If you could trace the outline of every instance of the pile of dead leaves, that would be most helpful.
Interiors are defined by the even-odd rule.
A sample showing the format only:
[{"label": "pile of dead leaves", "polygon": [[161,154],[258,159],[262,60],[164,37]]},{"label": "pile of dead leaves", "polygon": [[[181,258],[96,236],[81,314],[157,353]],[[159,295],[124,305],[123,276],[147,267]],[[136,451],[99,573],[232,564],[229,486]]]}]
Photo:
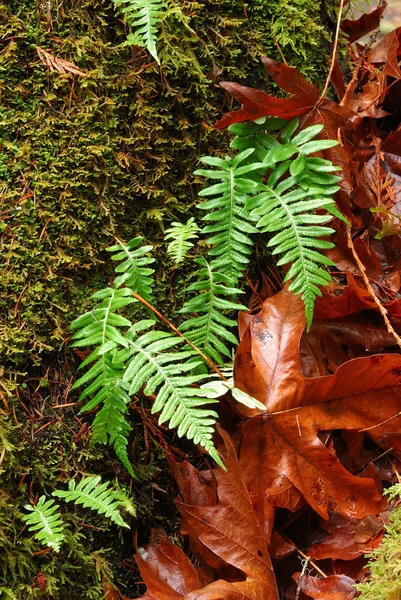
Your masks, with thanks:
[{"label": "pile of dead leaves", "polygon": [[[401,71],[398,64],[401,54],[401,26],[377,44],[349,46],[355,69],[346,83],[338,64],[334,65],[332,82],[339,101],[319,99],[319,90],[292,68],[265,57],[267,73],[289,97],[279,98],[233,83],[222,84],[243,106],[223,117],[218,127],[273,114],[288,119],[300,115],[302,127],[322,122],[322,136],[339,139],[340,145],[324,154],[343,169],[343,183],[336,202],[352,224],[352,236],[347,235],[344,223],[336,223],[336,248],[328,252],[337,265],[332,286],[317,303],[314,324],[306,335],[304,312],[300,298],[283,289],[265,298],[259,312],[240,318],[241,341],[235,360],[235,385],[266,405],[264,414],[238,406],[225,411],[220,432],[220,450],[228,469],[196,469],[188,463],[171,465],[181,493],[177,504],[182,516],[182,533],[188,536],[192,561],[161,534],[149,545],[138,550],[136,560],[147,590],[143,600],[255,600],[300,599],[349,600],[356,595],[353,584],[367,577],[365,554],[379,544],[390,507],[383,498],[382,489],[396,480],[401,448],[401,351],[390,328],[401,332]],[[356,21],[345,21],[343,27],[352,43],[378,25],[384,6]],[[382,319],[387,314],[389,328]]]}]

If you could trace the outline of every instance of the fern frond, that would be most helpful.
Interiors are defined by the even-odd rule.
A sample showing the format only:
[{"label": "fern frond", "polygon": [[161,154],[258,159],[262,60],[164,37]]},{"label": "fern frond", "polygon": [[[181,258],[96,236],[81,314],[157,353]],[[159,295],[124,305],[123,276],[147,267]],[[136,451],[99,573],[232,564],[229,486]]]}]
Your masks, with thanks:
[{"label": "fern frond", "polygon": [[172,227],[166,230],[165,240],[172,239],[167,248],[167,252],[172,258],[177,265],[184,261],[190,249],[194,244],[188,240],[197,239],[197,233],[200,229],[195,222],[193,217],[191,217],[186,224],[175,222],[172,223]]},{"label": "fern frond", "polygon": [[42,495],[35,506],[28,504],[23,507],[30,512],[26,515],[21,518],[29,525],[28,530],[36,532],[34,536],[38,541],[53,549],[58,553],[64,538],[63,530],[64,528],[59,512],[58,514],[59,507],[54,500],[46,500],[46,496]]},{"label": "fern frond", "polygon": [[209,264],[203,257],[194,261],[204,267],[196,272],[197,281],[188,286],[188,291],[196,291],[200,293],[186,302],[179,312],[183,314],[196,313],[197,316],[186,320],[180,327],[180,331],[184,332],[187,338],[192,342],[208,356],[218,364],[224,364],[223,356],[231,357],[231,351],[226,343],[236,346],[238,342],[236,338],[228,328],[236,327],[236,321],[226,316],[222,311],[247,310],[244,306],[225,299],[243,292],[237,288],[231,286],[232,281],[230,277],[222,273],[213,263]]},{"label": "fern frond", "polygon": [[153,282],[153,277],[154,269],[148,267],[156,260],[146,255],[154,248],[150,245],[146,246],[141,246],[143,239],[142,237],[137,237],[125,244],[117,239],[117,244],[106,248],[112,255],[111,257],[113,261],[122,261],[115,268],[116,273],[122,274],[116,278],[115,283],[116,288],[120,287],[123,283],[129,288],[135,291],[145,299],[150,302]]},{"label": "fern frond", "polygon": [[202,220],[213,222],[202,229],[203,234],[214,234],[205,241],[213,246],[208,252],[209,256],[213,257],[212,265],[222,273],[230,277],[232,284],[236,285],[241,273],[249,262],[250,246],[254,245],[248,234],[256,233],[257,229],[252,225],[249,213],[244,205],[249,195],[257,189],[257,183],[251,180],[248,175],[264,166],[262,163],[256,163],[246,164],[246,159],[254,152],[251,148],[239,153],[234,159],[227,156],[223,159],[206,156],[199,160],[205,164],[217,167],[217,170],[209,170],[201,169],[194,171],[196,175],[219,180],[219,182],[202,190],[198,195],[214,197],[197,205],[201,210],[208,211]]},{"label": "fern frond", "polygon": [[205,376],[193,373],[203,362],[195,351],[191,349],[176,350],[178,346],[185,343],[185,339],[163,331],[145,330],[155,325],[151,320],[138,322],[128,330],[126,337],[129,348],[120,350],[115,357],[114,361],[127,363],[123,379],[123,383],[131,396],[142,388],[143,394],[155,398],[152,410],[152,414],[160,412],[159,423],[167,423],[170,428],[177,428],[178,437],[184,436],[203,446],[210,455],[220,464],[223,464],[213,444],[212,439],[217,413],[208,407],[210,403],[205,392],[201,389],[193,386]]},{"label": "fern frond", "polygon": [[130,399],[121,385],[122,370],[123,364],[113,364],[113,353],[120,347],[128,347],[125,337],[115,328],[131,326],[131,321],[115,313],[116,310],[125,307],[134,301],[128,288],[117,289],[107,288],[93,294],[93,298],[102,300],[100,304],[96,309],[81,316],[72,323],[71,328],[78,330],[72,337],[73,342],[72,346],[82,347],[86,346],[97,345],[96,349],[81,363],[79,370],[91,363],[90,369],[74,383],[72,389],[86,386],[79,397],[79,402],[93,396],[81,409],[79,413],[92,410],[100,404],[104,404],[97,414],[93,423],[91,444],[101,443],[105,444],[109,442],[113,445],[117,456],[130,473],[132,477],[136,477],[129,460],[127,450],[129,433],[131,428],[124,415],[128,413],[127,405]]},{"label": "fern frond", "polygon": [[319,286],[326,286],[331,280],[331,275],[320,265],[335,266],[335,263],[317,251],[333,247],[332,243],[318,238],[334,233],[333,228],[321,226],[331,220],[331,215],[325,214],[314,214],[314,211],[333,203],[331,198],[320,198],[310,199],[310,191],[297,188],[295,179],[291,177],[277,183],[280,166],[271,172],[268,183],[261,185],[261,193],[247,203],[253,217],[258,217],[257,227],[264,232],[278,232],[268,243],[268,247],[273,247],[273,254],[284,254],[277,264],[282,265],[292,263],[284,281],[294,278],[289,289],[295,293],[301,293],[304,302],[308,329],[311,325],[315,300],[321,293]]},{"label": "fern frond", "polygon": [[123,527],[130,528],[123,520],[118,510],[121,502],[117,497],[117,493],[110,487],[108,482],[101,484],[101,476],[95,477],[85,477],[77,486],[74,480],[70,480],[68,490],[55,490],[52,495],[63,499],[67,502],[73,502],[77,505],[83,505],[84,508],[89,508],[106,517],[118,525]]},{"label": "fern frond", "polygon": [[164,10],[167,5],[163,0],[113,0],[114,4],[120,8],[126,22],[130,26],[132,31],[128,36],[125,45],[134,45],[146,48],[159,64],[160,64],[156,48],[158,26],[164,17]]},{"label": "fern frond", "polygon": [[[332,215],[346,221],[335,205],[332,195],[339,190],[338,183],[342,178],[332,174],[337,168],[329,161],[309,155],[333,147],[339,143],[335,140],[313,139],[324,130],[322,125],[314,125],[296,133],[299,127],[299,119],[294,119],[285,124],[281,119],[270,118],[251,123],[244,123],[232,125],[229,130],[237,136],[230,145],[244,152],[253,149],[254,154],[264,167],[249,175],[257,184],[257,196],[246,199],[245,208],[256,222],[257,228],[264,232],[278,232],[267,245],[274,248],[273,254],[280,253],[284,255],[277,265],[292,263],[285,280],[293,279],[290,289],[295,293],[301,293],[304,302],[308,328],[311,324],[316,296],[321,295],[319,287],[327,285],[332,278],[322,266],[335,265],[318,251],[334,246],[329,242],[317,238],[332,234],[334,229],[320,226],[329,221]],[[269,133],[272,131],[280,131],[280,140]],[[315,214],[316,210],[324,207],[326,214]],[[267,185],[261,180],[269,174]],[[248,160],[252,160],[252,154]]]}]

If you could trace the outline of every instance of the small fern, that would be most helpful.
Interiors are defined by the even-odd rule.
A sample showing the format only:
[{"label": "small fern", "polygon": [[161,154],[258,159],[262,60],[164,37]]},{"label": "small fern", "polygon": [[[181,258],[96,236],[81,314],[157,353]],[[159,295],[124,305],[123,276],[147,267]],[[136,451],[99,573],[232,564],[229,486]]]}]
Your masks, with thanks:
[{"label": "small fern", "polygon": [[74,502],[74,504],[83,506],[97,512],[101,515],[103,515],[121,527],[130,528],[123,520],[118,510],[121,502],[117,497],[116,491],[109,487],[109,482],[101,483],[101,477],[85,477],[77,486],[74,479],[69,482],[68,490],[55,490],[52,495],[63,499],[67,502]]},{"label": "small fern", "polygon": [[117,328],[131,326],[131,321],[119,315],[115,311],[128,305],[135,301],[129,288],[116,289],[112,288],[106,288],[93,294],[92,298],[102,300],[96,309],[81,316],[71,324],[71,328],[78,330],[72,337],[73,342],[72,346],[81,347],[97,345],[96,349],[81,363],[79,370],[91,363],[92,367],[74,383],[72,390],[86,385],[78,400],[82,401],[93,396],[82,408],[80,412],[92,410],[102,402],[103,406],[96,416],[93,425],[92,445],[96,443],[112,443],[118,457],[133,477],[136,477],[128,458],[127,449],[129,432],[131,428],[125,417],[129,398],[120,384],[121,372],[112,363],[112,351],[121,346],[128,347],[127,341]]},{"label": "small fern", "polygon": [[29,525],[28,530],[36,532],[34,536],[38,541],[58,552],[64,539],[63,528],[63,523],[60,515],[58,511],[59,507],[53,499],[47,500],[43,494],[38,500],[35,506],[28,504],[23,507],[30,512],[26,515],[21,518]]},{"label": "small fern", "polygon": [[248,174],[263,167],[262,163],[245,164],[246,159],[255,151],[251,148],[239,153],[235,158],[225,157],[225,159],[207,156],[202,157],[200,161],[206,164],[217,167],[217,170],[209,170],[199,169],[195,171],[195,175],[200,175],[207,178],[218,179],[218,183],[204,189],[198,194],[202,196],[214,196],[214,198],[203,202],[197,206],[208,213],[201,219],[214,223],[206,226],[202,230],[202,234],[214,234],[206,240],[206,243],[213,246],[208,252],[209,256],[213,257],[212,266],[231,278],[233,285],[237,283],[241,273],[249,262],[250,247],[254,244],[247,234],[257,233],[257,229],[251,224],[251,218],[248,211],[244,206],[249,194],[256,190],[257,183],[248,178]]},{"label": "small fern", "polygon": [[[194,385],[206,376],[197,369],[205,362],[194,349],[187,347],[179,349],[186,344],[186,339],[154,328],[156,324],[155,319],[146,319],[133,323],[115,312],[134,302],[133,291],[143,290],[143,277],[139,277],[145,249],[137,248],[137,240],[109,248],[116,260],[124,260],[116,268],[116,272],[123,273],[116,278],[115,285],[134,284],[137,289],[123,288],[105,288],[91,296],[100,301],[98,307],[75,320],[70,327],[77,330],[72,337],[73,347],[98,346],[81,364],[80,369],[91,365],[88,371],[74,384],[74,388],[86,386],[80,396],[80,402],[92,396],[82,408],[80,412],[92,410],[102,405],[93,422],[91,443],[111,443],[124,466],[135,476],[127,454],[128,437],[131,427],[127,419],[128,405],[133,395],[141,391],[145,396],[155,397],[152,413],[160,412],[159,423],[167,422],[170,428],[177,427],[179,437],[183,435],[204,447],[217,462],[222,464],[212,440],[217,413],[211,409],[207,392]],[[127,259],[127,248],[131,252]],[[234,289],[228,292],[240,292]],[[225,308],[227,303],[221,301]]]},{"label": "small fern", "polygon": [[126,22],[130,26],[132,31],[128,36],[125,45],[133,45],[147,48],[156,61],[160,64],[156,48],[158,26],[163,19],[166,3],[162,0],[113,0],[115,5],[120,8]]},{"label": "small fern", "polygon": [[247,310],[244,306],[226,299],[244,292],[236,288],[230,286],[232,281],[230,277],[214,269],[213,263],[209,264],[203,257],[194,261],[203,267],[196,272],[197,281],[189,285],[187,290],[201,293],[187,301],[179,312],[183,314],[194,313],[198,315],[187,320],[180,326],[180,330],[185,333],[186,337],[218,364],[224,364],[223,356],[231,358],[231,351],[226,344],[238,345],[237,339],[229,329],[236,326],[236,321],[226,316],[222,311]]},{"label": "small fern", "polygon": [[153,277],[154,269],[148,267],[156,260],[146,255],[154,248],[150,245],[146,246],[141,246],[143,239],[142,237],[137,237],[126,244],[117,239],[117,244],[106,248],[112,255],[112,261],[120,261],[114,270],[121,275],[115,279],[115,287],[118,288],[124,283],[129,288],[133,289],[147,301],[151,302],[151,293],[153,282]]},{"label": "small fern", "polygon": [[197,232],[199,231],[199,227],[195,222],[192,216],[185,224],[177,222],[172,222],[172,227],[166,230],[165,240],[172,239],[167,248],[167,252],[176,264],[182,263],[186,257],[190,249],[194,244],[188,240],[197,239]]}]

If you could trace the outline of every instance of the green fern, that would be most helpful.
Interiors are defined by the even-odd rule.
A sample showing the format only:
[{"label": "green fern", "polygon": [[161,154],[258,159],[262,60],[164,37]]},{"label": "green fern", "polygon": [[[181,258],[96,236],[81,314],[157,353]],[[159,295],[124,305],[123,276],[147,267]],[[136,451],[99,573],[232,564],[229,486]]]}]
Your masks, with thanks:
[{"label": "green fern", "polygon": [[162,0],[113,0],[114,3],[121,11],[127,24],[131,27],[132,31],[128,36],[125,45],[133,45],[147,48],[147,49],[154,58],[160,64],[156,48],[158,26],[163,19],[166,3]]},{"label": "green fern", "polygon": [[[91,365],[88,371],[74,384],[74,388],[86,386],[80,396],[80,402],[92,396],[79,412],[90,411],[102,405],[93,422],[91,443],[112,443],[117,455],[129,471],[134,476],[127,454],[128,437],[131,427],[127,420],[128,406],[132,396],[141,390],[147,396],[156,397],[152,410],[153,414],[161,411],[159,423],[167,422],[170,428],[178,427],[178,435],[193,439],[196,444],[201,444],[217,462],[222,463],[212,441],[217,413],[209,408],[210,401],[206,392],[193,385],[206,376],[195,371],[205,362],[193,348],[177,349],[186,343],[185,338],[154,329],[156,323],[154,319],[141,320],[135,324],[115,312],[135,302],[130,287],[119,288],[113,287],[96,292],[92,297],[100,301],[99,306],[75,320],[71,326],[76,332],[72,337],[73,347],[98,346],[80,365],[80,369]],[[144,279],[141,275],[143,256],[148,247],[140,249],[136,238],[121,250],[121,245],[110,247],[114,259],[125,261],[116,267],[116,272],[123,273],[116,278],[115,284],[131,283],[143,292]],[[118,328],[128,328],[123,335]],[[127,248],[130,253],[127,259]]]},{"label": "green fern", "polygon": [[47,500],[43,494],[39,499],[35,506],[28,504],[23,507],[30,512],[26,515],[21,518],[29,525],[28,530],[36,532],[34,536],[40,543],[42,543],[58,552],[64,539],[63,528],[63,523],[60,514],[58,513],[59,507],[53,499]]},{"label": "green fern", "polygon": [[208,252],[209,256],[214,257],[211,265],[232,279],[231,283],[235,285],[244,269],[249,262],[250,247],[254,244],[247,234],[257,233],[257,229],[252,225],[249,213],[244,205],[250,194],[255,191],[257,184],[246,176],[264,166],[262,163],[256,163],[246,164],[246,160],[255,151],[251,148],[239,153],[235,158],[225,157],[225,159],[207,156],[202,157],[200,161],[208,165],[215,166],[218,170],[208,170],[200,169],[195,171],[195,175],[200,175],[207,178],[218,179],[218,183],[201,190],[199,196],[215,196],[211,199],[203,202],[197,206],[208,213],[201,219],[214,223],[206,226],[202,230],[203,234],[214,234],[206,240],[206,243],[213,246]]},{"label": "green fern", "polygon": [[[326,286],[331,280],[331,275],[321,266],[334,266],[333,262],[318,251],[333,247],[332,243],[318,238],[333,234],[333,228],[321,226],[330,221],[333,215],[345,220],[336,207],[332,197],[339,189],[338,184],[341,178],[330,173],[339,169],[329,161],[309,155],[334,146],[339,142],[332,140],[313,140],[323,129],[322,125],[311,126],[294,135],[299,126],[299,119],[295,119],[287,123],[284,127],[281,118],[259,119],[258,122],[232,125],[229,130],[237,135],[231,145],[242,152],[253,149],[256,157],[264,166],[251,175],[257,187],[257,194],[245,201],[245,207],[252,220],[256,221],[256,227],[263,232],[276,233],[267,245],[273,248],[273,254],[284,254],[277,264],[281,265],[292,264],[284,280],[293,279],[289,289],[296,293],[301,293],[304,302],[308,329],[312,321],[315,300],[321,293],[319,286]],[[268,131],[280,131],[280,141],[271,135]],[[326,209],[326,214],[315,214],[316,209]],[[267,182],[263,179],[268,175]],[[248,160],[253,159],[250,154]]]},{"label": "green fern", "polygon": [[268,243],[268,247],[273,247],[273,254],[282,253],[282,257],[276,264],[281,265],[292,264],[286,275],[285,281],[294,278],[289,289],[295,293],[301,293],[305,306],[308,328],[311,326],[315,299],[322,293],[318,286],[326,286],[331,280],[331,275],[320,265],[335,266],[334,262],[316,250],[330,248],[335,245],[318,237],[331,235],[335,231],[329,227],[323,227],[332,217],[327,214],[313,214],[314,210],[332,204],[332,200],[327,198],[319,198],[311,199],[309,190],[299,189],[291,176],[277,183],[277,174],[281,171],[279,167],[273,171],[268,180],[267,184],[261,184],[261,193],[248,202],[248,209],[252,211],[252,216],[258,217],[257,227],[264,232],[278,232]]},{"label": "green fern", "polygon": [[283,128],[288,122],[273,116],[269,118],[262,118],[253,122],[246,122],[234,124],[229,127],[229,131],[235,135],[234,139],[230,142],[230,147],[242,151],[253,148],[255,152],[251,157],[256,157],[259,162],[263,162],[268,151],[279,144],[278,140],[267,131],[276,132]]},{"label": "green fern", "polygon": [[185,225],[176,221],[172,223],[172,227],[166,230],[165,240],[172,239],[168,246],[167,252],[172,258],[176,264],[182,263],[186,257],[190,249],[194,244],[188,240],[197,239],[197,232],[199,231],[199,227],[195,222],[192,216]]},{"label": "green fern", "polygon": [[[71,329],[78,329],[72,337],[73,347],[98,346],[81,364],[79,370],[90,364],[90,369],[74,383],[72,390],[86,385],[78,400],[83,401],[89,397],[94,396],[81,408],[80,413],[92,410],[102,403],[103,407],[96,415],[93,425],[93,435],[90,444],[111,442],[118,457],[134,478],[135,474],[129,460],[127,450],[129,433],[131,428],[125,417],[128,411],[127,405],[130,400],[121,385],[122,372],[113,366],[112,361],[113,352],[120,346],[128,347],[127,340],[116,327],[131,327],[131,321],[114,312],[124,307],[135,301],[129,288],[106,288],[93,294],[92,298],[102,300],[96,309],[81,316],[71,324]],[[129,272],[125,273],[130,276]]]},{"label": "green fern", "polygon": [[153,282],[153,277],[154,269],[148,267],[156,260],[146,255],[154,248],[150,245],[146,246],[141,246],[143,239],[142,237],[137,237],[125,244],[117,239],[117,244],[106,248],[112,255],[112,261],[120,261],[114,270],[121,275],[115,279],[115,287],[120,287],[124,282],[127,287],[132,289],[148,301],[151,302],[151,293]]},{"label": "green fern", "polygon": [[83,505],[84,508],[89,508],[106,517],[118,525],[123,527],[130,528],[122,519],[118,509],[121,503],[117,496],[116,491],[109,487],[109,482],[101,483],[101,476],[95,477],[85,477],[77,486],[74,479],[69,482],[68,490],[55,490],[52,495],[63,499],[67,502],[73,502],[77,505]]},{"label": "green fern", "polygon": [[205,353],[209,357],[219,364],[224,364],[223,356],[231,358],[231,352],[226,343],[236,346],[238,342],[236,338],[228,328],[236,327],[236,321],[226,316],[222,311],[247,310],[244,306],[231,301],[226,298],[243,293],[239,288],[231,287],[232,279],[217,269],[216,265],[210,264],[202,257],[194,261],[203,267],[196,272],[197,281],[188,286],[187,290],[201,292],[196,296],[187,301],[179,312],[183,314],[194,313],[198,315],[187,320],[180,326],[180,330],[185,333],[186,337]]},{"label": "green fern", "polygon": [[135,395],[142,388],[146,396],[155,396],[152,413],[160,412],[159,423],[168,423],[170,428],[178,427],[177,433],[179,437],[185,436],[204,447],[209,454],[222,466],[222,462],[214,446],[212,439],[217,413],[208,406],[207,393],[194,385],[204,378],[204,374],[192,374],[204,362],[192,348],[176,351],[177,347],[185,343],[185,339],[166,332],[153,330],[154,322],[150,320],[143,320],[133,325],[126,334],[128,349],[122,349],[116,354],[114,361],[117,365],[126,364],[123,380],[130,396]]}]

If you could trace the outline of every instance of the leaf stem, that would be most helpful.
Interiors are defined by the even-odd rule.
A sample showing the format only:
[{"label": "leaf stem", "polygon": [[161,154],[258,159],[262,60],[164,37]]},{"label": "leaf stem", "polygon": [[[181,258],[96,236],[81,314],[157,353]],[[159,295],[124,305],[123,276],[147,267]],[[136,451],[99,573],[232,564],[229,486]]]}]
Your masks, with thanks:
[{"label": "leaf stem", "polygon": [[162,321],[172,330],[180,337],[182,337],[192,349],[196,351],[203,359],[219,376],[222,380],[226,381],[227,379],[215,364],[196,346],[189,340],[165,317],[151,304],[136,292],[132,291],[133,296],[149,309]]},{"label": "leaf stem", "polygon": [[318,105],[324,98],[331,80],[332,74],[334,69],[337,52],[338,46],[340,28],[344,4],[344,0],[340,0],[340,3],[338,16],[335,37],[331,62],[329,72],[326,79],[325,85],[322,92],[320,97],[316,104]]},{"label": "leaf stem", "polygon": [[364,282],[369,293],[376,304],[384,320],[387,330],[395,339],[397,344],[401,349],[401,338],[395,331],[387,315],[387,310],[376,295],[372,286],[366,273],[366,269],[364,265],[360,259],[358,255],[352,240],[351,232],[350,228],[347,228],[347,242],[363,278]]}]

